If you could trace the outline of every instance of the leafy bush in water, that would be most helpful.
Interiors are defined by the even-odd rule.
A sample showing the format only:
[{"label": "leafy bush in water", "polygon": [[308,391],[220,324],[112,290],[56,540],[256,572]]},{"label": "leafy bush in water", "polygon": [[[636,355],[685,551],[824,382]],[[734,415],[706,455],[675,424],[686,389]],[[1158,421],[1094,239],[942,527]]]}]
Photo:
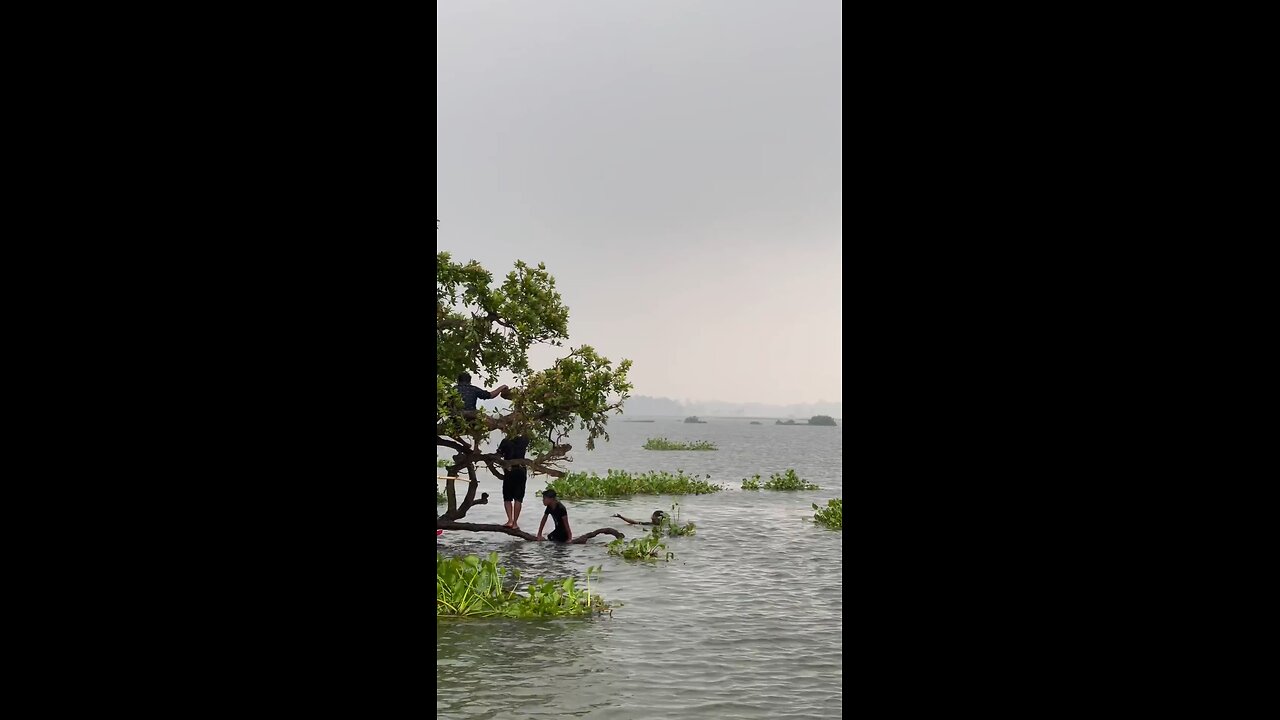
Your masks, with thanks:
[{"label": "leafy bush in water", "polygon": [[814,425],[833,426],[837,425],[835,419],[830,416],[821,415],[811,416],[808,425]]},{"label": "leafy bush in water", "polygon": [[450,464],[449,460],[437,458],[436,468],[443,469],[448,468]]},{"label": "leafy bush in water", "polygon": [[[692,495],[717,492],[723,489],[723,485],[713,484],[695,476],[687,475],[681,470],[674,474],[668,472],[630,473],[624,471],[610,470],[602,477],[594,473],[570,473],[547,484],[547,488],[555,491],[560,499],[603,498],[645,494]],[[709,474],[704,477],[710,479]]]},{"label": "leafy bush in water", "polygon": [[701,420],[696,416],[690,416],[685,418],[683,422],[689,424],[706,424],[706,422]]},{"label": "leafy bush in water", "polygon": [[714,444],[708,441],[700,441],[688,442],[672,441],[664,437],[660,438],[649,438],[643,447],[648,450],[689,451],[710,451],[719,449]]},{"label": "leafy bush in water", "polygon": [[825,508],[821,508],[816,504],[812,504],[813,509],[816,511],[814,515],[814,523],[834,529],[842,529],[842,499],[833,499],[828,501],[828,506]]},{"label": "leafy bush in water", "polygon": [[770,479],[764,483],[763,489],[770,490],[788,491],[797,490],[816,490],[821,489],[817,485],[809,482],[798,477],[793,469],[789,469],[783,474],[775,473],[771,474]]},{"label": "leafy bush in water", "polygon": [[754,475],[751,479],[744,478],[741,486],[742,490],[774,490],[779,491],[816,490],[821,489],[817,485],[799,478],[793,469],[789,469],[784,473],[773,473],[767,481],[762,482],[759,474]]},{"label": "leafy bush in water", "polygon": [[[624,541],[621,537],[607,544],[608,554],[626,559],[634,559],[650,561],[661,559],[668,561],[674,557],[674,553],[667,550],[666,544],[661,541],[656,531],[654,534],[629,541]],[[665,550],[665,556],[658,554]]]},{"label": "leafy bush in water", "polygon": [[[610,607],[599,594],[591,594],[590,583],[591,576],[599,572],[599,567],[588,568],[585,588],[579,588],[574,577],[557,582],[538,578],[528,585],[524,594],[504,587],[503,580],[509,569],[498,566],[496,553],[491,553],[484,559],[474,556],[447,559],[437,552],[437,617],[505,617],[512,618],[584,616],[611,611]],[[518,580],[518,570],[513,573]]]}]

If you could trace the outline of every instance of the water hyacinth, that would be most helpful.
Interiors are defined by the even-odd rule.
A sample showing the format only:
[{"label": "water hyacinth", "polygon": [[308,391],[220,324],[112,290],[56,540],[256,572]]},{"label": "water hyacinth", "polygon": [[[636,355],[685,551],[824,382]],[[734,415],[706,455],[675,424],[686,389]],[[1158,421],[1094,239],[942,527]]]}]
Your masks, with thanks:
[{"label": "water hyacinth", "polygon": [[[629,559],[652,561],[662,560],[669,561],[674,557],[674,553],[667,550],[667,545],[663,543],[656,532],[652,535],[628,541],[618,538],[607,545],[608,554]],[[665,552],[665,555],[659,554]]]},{"label": "water hyacinth", "polygon": [[644,445],[643,448],[647,450],[668,451],[713,451],[718,449],[715,444],[708,441],[695,441],[689,442],[673,441],[663,437],[661,438],[649,438]]},{"label": "water hyacinth", "polygon": [[609,469],[606,476],[602,477],[594,473],[570,473],[547,484],[547,488],[554,490],[560,499],[606,498],[645,494],[662,495],[693,495],[713,493],[722,490],[725,486],[708,482],[709,474],[701,478],[679,471],[675,474],[667,472],[631,473]]},{"label": "water hyacinth", "polygon": [[816,504],[812,504],[812,508],[816,511],[814,515],[814,523],[820,525],[833,529],[842,529],[842,499],[833,499],[829,500],[826,508],[821,508]]},{"label": "water hyacinth", "polygon": [[[497,554],[492,552],[484,559],[474,555],[457,558],[447,558],[437,552],[437,617],[496,617],[519,618],[585,616],[612,612],[609,605],[600,595],[591,593],[590,583],[592,576],[600,571],[600,566],[588,568],[585,587],[579,587],[575,578],[554,581],[538,578],[529,584],[523,594],[513,587],[508,590],[503,581],[509,570],[498,565]],[[512,576],[518,580],[519,571],[511,571]]]},{"label": "water hyacinth", "polygon": [[800,478],[793,469],[789,469],[783,473],[773,473],[767,481],[762,482],[759,474],[754,475],[751,479],[744,478],[740,489],[747,490],[764,490],[786,491],[809,490],[819,490],[821,487]]}]

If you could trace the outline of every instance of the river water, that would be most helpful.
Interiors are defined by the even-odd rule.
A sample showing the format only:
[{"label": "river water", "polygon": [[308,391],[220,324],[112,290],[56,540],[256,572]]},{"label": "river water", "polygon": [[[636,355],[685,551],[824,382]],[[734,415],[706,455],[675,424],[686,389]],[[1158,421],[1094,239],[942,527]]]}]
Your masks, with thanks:
[{"label": "river water", "polygon": [[[620,416],[610,420],[611,441],[588,453],[582,437],[573,437],[572,471],[661,470],[706,474],[729,488],[712,495],[565,501],[574,534],[615,526],[632,539],[644,532],[609,516],[617,512],[638,520],[679,501],[681,520],[697,523],[696,536],[664,540],[676,557],[669,562],[628,561],[606,555],[607,535],[576,546],[528,542],[500,534],[445,532],[436,547],[447,555],[498,553],[503,563],[520,569],[524,578],[582,576],[588,566],[603,565],[591,586],[609,601],[623,603],[609,618],[544,620],[446,620],[437,622],[437,717],[444,718],[703,718],[839,718],[842,710],[842,533],[813,525],[811,504],[842,496],[842,427],[775,426],[772,419],[751,426],[747,420],[706,418],[707,424],[683,424],[679,418],[659,418],[651,423],[628,423]],[[790,468],[822,489],[810,492],[740,491],[741,479],[757,472],[764,477]],[[463,522],[505,522],[500,481],[482,471],[480,489],[490,493],[490,504],[472,508]],[[648,436],[716,442],[719,451],[687,452],[647,451],[641,447]],[[537,533],[545,476],[529,479],[521,529]]]}]

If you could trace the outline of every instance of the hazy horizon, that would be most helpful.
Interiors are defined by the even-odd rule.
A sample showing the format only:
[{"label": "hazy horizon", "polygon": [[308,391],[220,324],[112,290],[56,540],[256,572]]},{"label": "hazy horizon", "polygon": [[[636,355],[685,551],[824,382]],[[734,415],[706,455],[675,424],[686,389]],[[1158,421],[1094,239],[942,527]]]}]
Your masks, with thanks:
[{"label": "hazy horizon", "polygon": [[512,1],[442,0],[437,3],[437,246],[460,261],[478,260],[500,280],[518,260],[545,262],[571,312],[566,348],[538,348],[530,355],[534,369],[546,368],[570,346],[589,344],[612,360],[632,359],[633,394],[704,404],[833,404],[842,401],[842,183],[841,8],[839,3],[721,0],[602,3],[579,0]]}]

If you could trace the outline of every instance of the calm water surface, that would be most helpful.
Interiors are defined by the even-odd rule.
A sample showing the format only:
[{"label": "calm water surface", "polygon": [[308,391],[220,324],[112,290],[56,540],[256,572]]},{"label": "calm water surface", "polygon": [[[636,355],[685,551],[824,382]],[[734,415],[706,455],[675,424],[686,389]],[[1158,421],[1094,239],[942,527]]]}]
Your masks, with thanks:
[{"label": "calm water surface", "polygon": [[[713,495],[565,501],[575,534],[611,525],[634,539],[641,531],[610,517],[614,512],[639,519],[679,501],[681,520],[698,523],[695,537],[665,539],[676,559],[651,564],[608,557],[605,535],[580,546],[532,543],[498,534],[445,532],[437,546],[445,555],[499,553],[504,563],[520,569],[525,578],[582,576],[587,566],[603,565],[603,572],[591,583],[608,601],[624,603],[609,618],[535,621],[479,620],[438,622],[437,666],[438,718],[652,718],[670,714],[685,718],[839,718],[842,710],[842,533],[813,526],[811,504],[842,496],[842,427],[750,425],[747,420],[711,419],[697,426],[666,417],[651,423],[625,423],[620,416],[610,421],[611,441],[588,453],[581,437],[573,437],[573,471],[662,470],[707,474],[730,488]],[[738,490],[742,478],[758,472],[764,476],[788,467],[822,488],[813,492],[745,492]],[[490,493],[490,505],[474,507],[463,521],[503,523],[500,480],[481,472],[481,490]],[[714,441],[720,449],[712,452],[656,452],[641,449],[646,437]],[[541,518],[539,499],[545,477],[529,481],[521,528],[534,533]]]}]

